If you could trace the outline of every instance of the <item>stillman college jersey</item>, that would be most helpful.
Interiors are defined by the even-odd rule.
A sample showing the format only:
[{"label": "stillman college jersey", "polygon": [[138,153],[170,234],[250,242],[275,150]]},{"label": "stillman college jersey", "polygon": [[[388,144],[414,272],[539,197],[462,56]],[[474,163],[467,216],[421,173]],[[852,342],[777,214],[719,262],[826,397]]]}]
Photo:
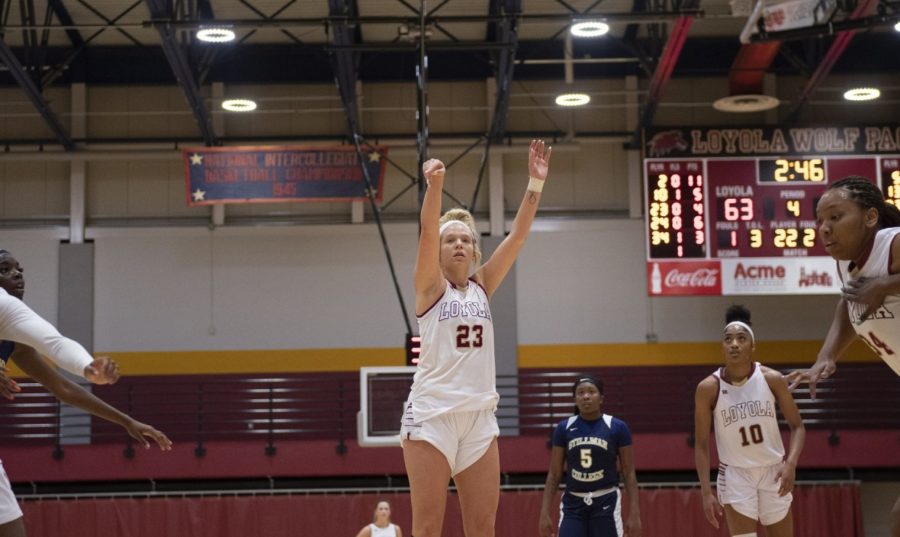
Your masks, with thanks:
[{"label": "stillman college jersey", "polygon": [[723,367],[713,373],[718,382],[718,396],[713,410],[715,436],[719,460],[729,466],[748,468],[773,465],[782,462],[784,455],[784,448],[777,420],[775,398],[766,380],[759,363],[753,363],[749,379],[742,386],[736,386],[725,381],[722,377]]},{"label": "stillman college jersey", "polygon": [[[885,297],[884,302],[876,311],[864,319],[861,318],[866,309],[865,305],[848,301],[848,315],[858,336],[865,341],[874,352],[893,369],[896,374],[900,375],[900,316],[900,294],[893,294]],[[890,275],[891,253],[891,245],[894,240],[900,240],[900,227],[880,229],[876,234],[871,252],[861,267],[855,267],[850,271],[850,261],[838,261],[839,276],[842,282],[860,278],[878,278]]]},{"label": "stillman college jersey", "polygon": [[457,412],[496,409],[499,396],[496,390],[493,324],[487,295],[483,287],[470,278],[466,290],[459,290],[447,281],[444,293],[436,303],[418,318],[419,331],[421,338],[421,352],[410,395],[414,422],[421,422],[449,412]]},{"label": "stillman college jersey", "polygon": [[572,492],[592,492],[602,489],[618,486],[619,480],[617,469],[617,461],[619,449],[632,444],[631,433],[624,421],[604,413],[599,419],[589,421],[577,416],[573,416],[559,423],[553,434],[552,445],[564,448],[566,456],[566,490]]}]

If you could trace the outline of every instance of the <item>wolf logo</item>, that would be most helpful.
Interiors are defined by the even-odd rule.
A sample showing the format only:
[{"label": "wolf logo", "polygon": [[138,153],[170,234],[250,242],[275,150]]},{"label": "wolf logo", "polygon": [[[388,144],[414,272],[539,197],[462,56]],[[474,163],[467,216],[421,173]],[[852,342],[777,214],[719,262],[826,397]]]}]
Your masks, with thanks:
[{"label": "wolf logo", "polygon": [[648,156],[653,157],[665,156],[674,150],[680,151],[684,151],[689,148],[689,144],[684,138],[680,130],[669,130],[656,133],[648,143]]}]

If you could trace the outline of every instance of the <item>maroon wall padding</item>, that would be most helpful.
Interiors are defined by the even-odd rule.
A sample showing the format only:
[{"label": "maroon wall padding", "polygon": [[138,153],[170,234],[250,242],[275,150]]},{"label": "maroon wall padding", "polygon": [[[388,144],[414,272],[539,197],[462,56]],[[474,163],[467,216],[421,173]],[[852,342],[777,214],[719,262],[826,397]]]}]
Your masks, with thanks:
[{"label": "maroon wall padding", "polygon": [[[127,499],[54,500],[25,501],[23,507],[29,537],[180,537],[254,537],[353,536],[369,521],[376,502],[383,499],[391,502],[394,520],[408,537],[411,531],[411,515],[407,493],[385,494],[239,496]],[[796,491],[794,503],[795,537],[863,537],[859,486],[849,484],[799,486]],[[640,490],[643,537],[718,537],[727,535],[726,529],[715,530],[705,521],[698,489],[650,488]],[[497,537],[515,537],[536,535],[542,495],[540,491],[502,492],[497,519]],[[448,537],[463,536],[457,498],[452,493],[448,499],[443,536]]]},{"label": "maroon wall padding", "polygon": [[[65,446],[65,457],[59,460],[53,458],[52,447],[1,446],[0,455],[5,469],[12,483],[123,480],[223,479],[258,478],[266,475],[275,478],[399,475],[405,473],[401,449],[397,447],[362,448],[353,440],[347,440],[345,453],[338,454],[334,440],[278,442],[275,456],[265,455],[265,442],[212,442],[205,444],[206,455],[199,459],[194,453],[195,444],[177,443],[171,452],[138,448],[133,458],[126,458],[120,445],[105,444],[82,446]],[[809,430],[799,464],[799,470],[830,468],[900,468],[900,453],[897,449],[897,429],[840,431],[838,445],[831,444],[828,431]],[[633,434],[636,471],[694,471],[694,456],[686,434]],[[546,437],[529,436],[525,437],[501,437],[499,442],[501,471],[507,474],[528,473],[546,473],[551,458]],[[715,465],[715,446],[711,440],[710,451]]]}]

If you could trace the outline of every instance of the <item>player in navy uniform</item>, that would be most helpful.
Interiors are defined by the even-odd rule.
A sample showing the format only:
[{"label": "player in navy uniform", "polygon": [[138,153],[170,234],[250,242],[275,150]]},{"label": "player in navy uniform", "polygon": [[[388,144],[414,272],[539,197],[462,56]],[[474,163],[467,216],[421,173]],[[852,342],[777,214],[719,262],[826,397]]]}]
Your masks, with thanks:
[{"label": "player in navy uniform", "polygon": [[[23,270],[17,260],[7,251],[0,249],[0,338],[24,339],[44,348],[51,358],[59,362],[73,373],[81,375],[95,383],[112,383],[119,377],[116,363],[106,358],[92,358],[80,345],[64,337],[21,302],[24,292]],[[12,400],[20,390],[18,384],[6,374],[5,364],[10,358],[27,374],[63,402],[79,407],[97,416],[118,424],[146,448],[151,447],[148,438],[157,443],[163,451],[171,450],[171,443],[165,434],[146,424],[137,421],[107,404],[77,384],[64,377],[33,348],[21,342],[5,339],[0,342],[0,396]],[[24,537],[25,530],[21,511],[12,492],[6,473],[0,463],[0,537]]]},{"label": "player in navy uniform", "polygon": [[[561,499],[558,537],[641,537],[638,488],[633,460],[631,432],[624,421],[602,413],[603,387],[601,380],[586,375],[575,381],[573,388],[577,413],[559,423],[553,434],[550,466],[546,480],[539,524],[540,537],[552,537],[553,525],[550,511],[565,468],[566,487]],[[623,527],[618,465],[620,467],[629,501],[629,515]]]},{"label": "player in navy uniform", "polygon": [[[791,390],[803,382],[808,382],[811,399],[816,397],[816,383],[830,377],[836,372],[836,363],[856,338],[863,339],[876,354],[900,376],[900,209],[886,202],[882,193],[874,183],[861,176],[849,176],[830,185],[816,207],[818,231],[827,251],[837,262],[838,274],[843,285],[832,323],[814,365],[810,368],[793,371],[788,376]],[[900,537],[900,496],[892,509],[891,537]]]},{"label": "player in navy uniform", "polygon": [[[698,384],[695,396],[695,462],[701,489],[704,513],[709,522],[718,529],[723,509],[731,537],[755,537],[757,524],[762,523],[769,537],[792,537],[793,533],[791,506],[796,466],[805,441],[805,430],[799,412],[782,374],[754,361],[755,337],[750,324],[750,312],[744,306],[734,305],[727,310],[722,345],[725,364]],[[710,478],[709,437],[711,426],[714,430],[719,462],[716,494],[711,490]],[[786,457],[775,409],[780,409],[790,429],[790,450]]]}]

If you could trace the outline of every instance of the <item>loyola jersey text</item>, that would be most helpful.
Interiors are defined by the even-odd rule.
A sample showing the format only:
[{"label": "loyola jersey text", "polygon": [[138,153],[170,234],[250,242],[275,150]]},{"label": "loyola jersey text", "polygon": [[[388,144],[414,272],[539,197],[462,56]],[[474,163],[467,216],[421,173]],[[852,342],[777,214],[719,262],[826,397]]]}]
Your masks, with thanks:
[{"label": "loyola jersey text", "polygon": [[781,462],[784,457],[784,449],[775,411],[775,398],[758,363],[753,363],[749,379],[740,386],[733,385],[723,379],[723,367],[712,373],[718,381],[718,396],[713,410],[716,444],[720,461],[730,466],[745,468],[768,466]]},{"label": "loyola jersey text", "polygon": [[435,304],[417,318],[421,340],[420,360],[414,378],[409,400],[415,422],[420,422],[445,413],[495,409],[500,396],[496,392],[493,325],[486,291],[476,282],[470,279],[465,290],[457,289],[447,281],[442,295]]}]

